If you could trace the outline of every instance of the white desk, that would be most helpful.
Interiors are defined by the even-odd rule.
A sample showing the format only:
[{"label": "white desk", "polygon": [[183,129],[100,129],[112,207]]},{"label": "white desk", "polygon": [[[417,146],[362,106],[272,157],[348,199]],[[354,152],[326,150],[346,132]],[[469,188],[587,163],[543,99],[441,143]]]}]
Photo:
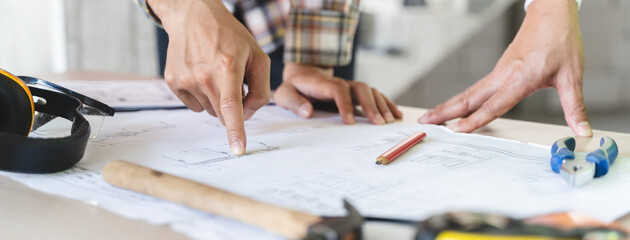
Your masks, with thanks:
[{"label": "white desk", "polygon": [[[163,226],[156,226],[143,222],[127,219],[104,210],[84,203],[38,192],[0,175],[0,239],[127,239],[131,238],[154,239],[186,239],[186,237]],[[549,145],[558,138],[573,135],[569,127],[513,120],[498,119],[476,133],[527,142]],[[604,135],[612,137],[616,140],[620,147],[620,156],[630,157],[630,134],[600,131],[595,130],[595,138],[578,139],[578,149],[585,147],[593,148],[598,146],[598,138]],[[147,77],[141,77],[117,74],[80,72],[63,75],[45,76],[49,79],[92,79],[96,80],[113,79],[142,79]],[[416,122],[417,118],[427,110],[415,108],[402,107],[405,122]],[[401,228],[396,231],[401,236],[410,236],[413,232],[408,228]],[[377,229],[384,226],[376,226],[365,230],[369,232],[379,232]],[[626,226],[630,227],[630,216],[626,221]]]}]

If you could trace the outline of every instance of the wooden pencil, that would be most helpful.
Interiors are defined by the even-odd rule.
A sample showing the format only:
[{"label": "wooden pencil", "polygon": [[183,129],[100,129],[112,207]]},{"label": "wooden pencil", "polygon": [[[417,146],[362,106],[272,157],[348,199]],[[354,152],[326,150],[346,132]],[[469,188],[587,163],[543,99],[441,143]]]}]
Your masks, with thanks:
[{"label": "wooden pencil", "polygon": [[426,133],[422,132],[417,132],[402,141],[378,157],[377,156],[376,164],[381,165],[385,165],[390,163],[396,158],[403,153],[419,142],[425,137],[426,137]]}]

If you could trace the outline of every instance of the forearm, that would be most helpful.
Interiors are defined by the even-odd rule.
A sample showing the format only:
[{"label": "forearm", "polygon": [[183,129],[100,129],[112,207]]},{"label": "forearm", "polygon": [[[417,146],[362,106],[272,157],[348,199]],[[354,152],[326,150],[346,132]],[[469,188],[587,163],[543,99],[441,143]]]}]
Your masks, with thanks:
[{"label": "forearm", "polygon": [[[176,17],[181,18],[188,14],[181,14],[192,9],[190,8],[200,4],[194,4],[184,3],[183,5],[181,1],[173,0],[134,0],[137,6],[143,10],[149,18],[153,20],[156,25],[163,27],[164,22],[168,23],[176,21],[171,20]],[[219,12],[229,12],[221,0],[205,0],[201,1],[195,1],[195,3],[199,3],[216,10]]]},{"label": "forearm", "polygon": [[195,13],[199,14],[200,12],[195,10],[206,9],[213,9],[212,14],[218,14],[216,13],[231,15],[221,0],[207,0],[188,2],[184,2],[176,0],[137,0],[140,1],[147,1],[147,7],[152,10],[156,17],[160,20],[162,25],[168,30],[168,25],[179,25],[184,18],[189,17],[198,17]]},{"label": "forearm", "polygon": [[539,17],[550,17],[555,16],[568,19],[573,19],[577,20],[578,15],[578,11],[579,5],[575,0],[562,0],[544,1],[534,1],[528,6],[527,10],[526,19],[528,16]]},{"label": "forearm", "polygon": [[531,29],[532,31],[536,28],[565,29],[569,32],[575,32],[580,34],[578,18],[578,5],[575,0],[562,0],[544,1],[534,1],[528,8],[523,24],[522,29]]},{"label": "forearm", "polygon": [[[524,9],[527,11],[529,5],[530,5],[536,0],[526,0],[524,5]],[[573,0],[576,2],[578,10],[581,6],[582,0]]]},{"label": "forearm", "polygon": [[[542,31],[556,35],[537,36],[538,38],[549,39],[546,41],[561,41],[571,43],[580,44],[579,46],[573,46],[577,49],[583,49],[581,44],[581,35],[578,18],[578,5],[575,0],[556,0],[552,1],[534,1],[529,7],[522,25],[516,37],[523,35],[528,37],[532,33]],[[525,52],[531,52],[535,50],[522,46],[521,50]],[[563,41],[569,39],[577,39],[580,41]]]}]

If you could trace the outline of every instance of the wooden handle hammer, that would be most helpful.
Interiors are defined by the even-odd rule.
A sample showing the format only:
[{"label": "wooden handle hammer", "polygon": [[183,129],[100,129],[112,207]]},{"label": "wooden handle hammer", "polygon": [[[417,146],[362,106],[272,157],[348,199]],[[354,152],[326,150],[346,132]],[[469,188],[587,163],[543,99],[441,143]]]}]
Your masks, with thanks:
[{"label": "wooden handle hammer", "polygon": [[116,186],[170,201],[213,214],[229,218],[250,224],[291,239],[360,239],[362,234],[360,230],[363,219],[351,205],[344,201],[348,215],[343,217],[322,217],[309,214],[258,201],[193,181],[164,173],[122,160],[117,160],[109,163],[104,167],[102,175],[106,182]]}]

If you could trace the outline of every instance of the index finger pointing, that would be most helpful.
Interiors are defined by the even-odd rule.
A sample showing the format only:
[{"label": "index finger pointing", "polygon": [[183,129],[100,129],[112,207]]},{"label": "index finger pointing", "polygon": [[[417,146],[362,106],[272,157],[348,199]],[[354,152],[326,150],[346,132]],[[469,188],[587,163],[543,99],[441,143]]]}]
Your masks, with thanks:
[{"label": "index finger pointing", "polygon": [[226,127],[228,140],[233,154],[238,155],[244,154],[246,147],[246,136],[244,128],[243,102],[241,84],[242,84],[243,74],[229,74],[226,78],[227,81],[222,84],[220,88],[220,110]]}]

